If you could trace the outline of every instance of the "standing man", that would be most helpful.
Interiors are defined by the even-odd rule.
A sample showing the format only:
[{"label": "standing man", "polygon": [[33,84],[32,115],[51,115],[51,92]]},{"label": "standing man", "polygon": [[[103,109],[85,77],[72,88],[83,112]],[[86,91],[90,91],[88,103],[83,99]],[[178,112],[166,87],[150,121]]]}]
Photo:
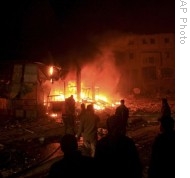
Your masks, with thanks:
[{"label": "standing man", "polygon": [[129,110],[125,105],[125,100],[123,99],[121,100],[120,101],[120,106],[117,107],[115,113],[115,115],[118,120],[119,130],[120,128],[121,133],[125,135],[126,133],[126,127],[128,126]]},{"label": "standing man", "polygon": [[90,152],[90,155],[88,156],[94,157],[96,144],[97,142],[98,137],[97,132],[98,124],[100,120],[99,116],[95,114],[94,109],[92,104],[89,104],[87,107],[85,114],[81,117],[78,133],[76,136],[78,139],[82,136],[83,138],[84,146],[86,150]]},{"label": "standing man", "polygon": [[148,178],[175,178],[175,120],[170,116],[163,116],[160,120],[160,133],[156,136],[152,145],[152,148],[150,160],[148,172]]},{"label": "standing man", "polygon": [[166,98],[162,98],[161,114],[160,118],[169,117],[171,117],[171,109],[168,103],[168,100]]},{"label": "standing man", "polygon": [[77,140],[75,136],[70,134],[65,134],[61,139],[60,146],[63,153],[63,157],[56,162],[53,163],[49,169],[48,178],[52,178],[75,177],[80,177],[87,178],[90,176],[89,175],[85,173],[85,170],[92,172],[96,171],[94,162],[93,158],[88,157],[83,155],[82,154],[78,147]]},{"label": "standing man", "polygon": [[65,114],[63,114],[62,118],[63,116],[64,129],[64,133],[67,134],[71,134],[75,135],[75,117],[76,119],[75,112],[75,101],[73,97],[73,95],[70,96],[70,97],[65,100]]},{"label": "standing man", "polygon": [[77,119],[76,123],[77,129],[76,129],[78,132],[80,124],[81,120],[85,114],[86,112],[86,107],[84,103],[81,103],[81,106],[80,111],[76,118]]}]

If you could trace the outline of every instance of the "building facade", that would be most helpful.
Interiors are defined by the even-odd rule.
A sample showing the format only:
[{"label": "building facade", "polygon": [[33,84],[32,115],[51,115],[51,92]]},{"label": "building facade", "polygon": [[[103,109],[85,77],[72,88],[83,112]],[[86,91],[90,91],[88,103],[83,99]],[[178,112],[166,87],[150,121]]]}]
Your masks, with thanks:
[{"label": "building facade", "polygon": [[132,34],[126,35],[121,38],[115,40],[114,44],[112,47],[116,59],[116,63],[120,64],[121,68],[123,65],[123,70],[121,69],[124,78],[120,80],[126,81],[125,87],[128,92],[132,92],[134,88],[139,88],[142,94],[149,95],[159,94],[162,95],[174,95],[175,91],[175,34],[171,33],[167,33],[163,34],[156,34],[138,35]]}]

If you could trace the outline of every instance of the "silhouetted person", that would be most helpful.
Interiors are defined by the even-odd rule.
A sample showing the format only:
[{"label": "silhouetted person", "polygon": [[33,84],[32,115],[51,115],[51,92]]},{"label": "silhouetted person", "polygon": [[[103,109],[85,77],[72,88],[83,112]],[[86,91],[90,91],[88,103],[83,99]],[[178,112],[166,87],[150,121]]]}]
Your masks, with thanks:
[{"label": "silhouetted person", "polygon": [[86,111],[86,107],[84,103],[81,103],[80,107],[80,111],[78,115],[77,116],[77,132],[78,132],[80,124],[81,119],[84,115]]},{"label": "silhouetted person", "polygon": [[86,111],[86,107],[84,103],[81,103],[81,108],[80,112],[78,116],[78,119],[81,120],[81,119],[84,115]]},{"label": "silhouetted person", "polygon": [[133,140],[127,136],[123,135],[118,129],[118,123],[117,118],[113,117],[110,117],[107,121],[108,134],[100,139],[97,143],[96,147],[95,156],[95,160],[98,166],[97,170],[102,177],[117,177],[138,178],[142,178],[142,167],[137,149]]},{"label": "silhouetted person", "polygon": [[98,124],[100,120],[99,116],[96,113],[95,115],[94,109],[92,104],[89,104],[87,107],[85,114],[81,117],[81,119],[77,136],[78,140],[82,135],[83,139],[84,147],[87,149],[85,150],[89,150],[91,156],[94,157],[96,143],[97,143],[98,136],[97,134]]},{"label": "silhouetted person", "polygon": [[65,113],[61,116],[63,117],[64,129],[64,134],[75,134],[75,118],[76,120],[75,111],[75,101],[73,97],[73,95],[70,96],[70,97],[65,100]]},{"label": "silhouetted person", "polygon": [[121,99],[123,100],[120,100],[120,106],[117,107],[115,112],[115,116],[117,117],[119,123],[120,129],[123,133],[124,134],[126,134],[126,127],[128,126],[129,110],[125,105],[125,100]]},{"label": "silhouetted person", "polygon": [[160,120],[160,129],[161,133],[159,134],[158,134],[153,143],[151,157],[150,164],[148,172],[148,178],[175,178],[175,137],[174,120],[172,117],[166,116],[167,117],[162,117]]},{"label": "silhouetted person", "polygon": [[56,178],[71,177],[69,178],[76,177],[89,177],[89,174],[86,173],[86,171],[95,172],[94,162],[93,158],[85,156],[84,157],[78,149],[78,145],[77,140],[75,136],[70,134],[67,134],[63,136],[60,143],[61,149],[62,150],[64,154],[62,159],[54,163],[50,168],[48,178]]},{"label": "silhouetted person", "polygon": [[75,112],[75,103],[76,103],[74,98],[72,94],[71,96],[66,99],[66,103],[68,107],[66,111],[68,115],[69,114],[74,114]]},{"label": "silhouetted person", "polygon": [[161,114],[160,118],[165,117],[171,117],[171,109],[166,98],[162,98]]}]

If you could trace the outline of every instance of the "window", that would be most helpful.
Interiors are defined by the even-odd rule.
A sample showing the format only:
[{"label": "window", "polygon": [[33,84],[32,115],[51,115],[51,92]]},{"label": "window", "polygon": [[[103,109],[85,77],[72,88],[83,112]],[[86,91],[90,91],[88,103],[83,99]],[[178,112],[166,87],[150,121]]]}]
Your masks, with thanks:
[{"label": "window", "polygon": [[156,68],[154,67],[145,67],[142,69],[143,77],[145,80],[156,80]]},{"label": "window", "polygon": [[147,44],[147,40],[146,39],[142,39],[142,42],[143,44]]},{"label": "window", "polygon": [[134,45],[134,41],[133,40],[129,40],[128,44],[130,45]]},{"label": "window", "polygon": [[169,38],[164,38],[164,43],[169,43],[170,42]]},{"label": "window", "polygon": [[165,52],[165,57],[167,60],[170,56],[170,53],[169,52]]},{"label": "window", "polygon": [[174,75],[174,70],[171,68],[162,68],[161,70],[161,74],[162,78],[172,78]]},{"label": "window", "polygon": [[134,59],[134,53],[129,53],[129,59]]},{"label": "window", "polygon": [[154,57],[152,56],[148,57],[147,57],[143,59],[143,64],[147,65],[150,64],[148,65],[152,64],[151,65],[156,63],[156,61]]},{"label": "window", "polygon": [[151,44],[155,44],[155,39],[151,38],[150,41]]},{"label": "window", "polygon": [[155,61],[154,57],[149,57],[148,61],[150,65],[151,64],[154,64],[155,62]]}]

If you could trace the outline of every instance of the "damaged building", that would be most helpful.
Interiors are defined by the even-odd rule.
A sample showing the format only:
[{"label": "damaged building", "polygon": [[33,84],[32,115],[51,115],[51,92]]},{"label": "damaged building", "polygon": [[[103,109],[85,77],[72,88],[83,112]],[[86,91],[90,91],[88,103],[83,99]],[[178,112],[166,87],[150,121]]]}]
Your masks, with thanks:
[{"label": "damaged building", "polygon": [[139,88],[143,94],[148,96],[157,94],[164,95],[170,95],[174,96],[175,90],[175,34],[171,33],[164,33],[162,34],[148,34],[142,35],[134,34],[130,34],[114,39],[114,43],[110,43],[111,45],[110,47],[114,53],[117,65],[120,66],[121,71],[123,77],[121,77],[120,82],[129,93],[135,88]]},{"label": "damaged building", "polygon": [[[8,116],[18,118],[23,118],[32,119],[46,114],[48,105],[53,99],[53,97],[50,98],[51,94],[51,85],[56,81],[63,77],[63,74],[60,68],[55,66],[50,66],[37,62],[32,63],[13,63],[7,66],[9,70],[1,74],[1,102],[1,113]],[[53,73],[50,71],[53,70]]]},{"label": "damaged building", "polygon": [[53,101],[54,103],[55,109],[68,97],[72,94],[77,101],[86,100],[96,101],[99,100],[99,104],[112,103],[117,99],[127,97],[132,94],[137,94],[146,97],[165,96],[170,97],[174,97],[175,91],[175,37],[173,33],[166,33],[164,34],[148,34],[144,35],[132,34],[128,34],[110,37],[108,41],[104,40],[100,46],[101,55],[97,56],[90,63],[89,61],[78,68],[74,62],[73,65],[72,70],[56,66],[50,66],[39,62],[31,63],[22,63],[8,64],[9,68],[5,75],[1,72],[1,110],[5,111],[6,110],[16,117],[36,118],[39,113],[44,114],[48,112],[48,107]]}]

